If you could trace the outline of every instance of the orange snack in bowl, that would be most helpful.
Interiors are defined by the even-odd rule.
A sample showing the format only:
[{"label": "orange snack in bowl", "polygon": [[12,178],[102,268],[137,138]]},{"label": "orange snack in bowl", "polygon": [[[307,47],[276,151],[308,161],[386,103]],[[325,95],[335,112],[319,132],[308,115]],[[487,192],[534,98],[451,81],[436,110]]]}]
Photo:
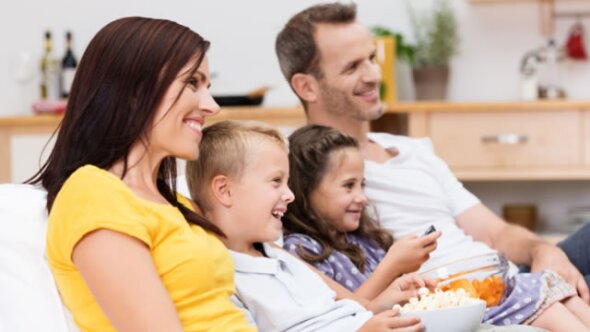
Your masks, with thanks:
[{"label": "orange snack in bowl", "polygon": [[446,285],[439,287],[443,290],[456,290],[460,288],[464,289],[470,296],[478,298],[485,301],[488,307],[498,305],[502,297],[505,286],[501,276],[492,276],[481,280],[469,280],[465,278],[455,280]]},{"label": "orange snack in bowl", "polygon": [[451,290],[457,290],[461,288],[465,290],[471,297],[478,298],[479,294],[477,290],[474,286],[473,283],[466,279],[459,279],[454,281],[449,284]]},{"label": "orange snack in bowl", "polygon": [[481,289],[478,289],[478,293],[480,294],[480,298],[486,302],[488,306],[493,306],[498,305],[500,301],[505,287],[503,280],[500,276],[492,276],[483,280],[480,284]]}]

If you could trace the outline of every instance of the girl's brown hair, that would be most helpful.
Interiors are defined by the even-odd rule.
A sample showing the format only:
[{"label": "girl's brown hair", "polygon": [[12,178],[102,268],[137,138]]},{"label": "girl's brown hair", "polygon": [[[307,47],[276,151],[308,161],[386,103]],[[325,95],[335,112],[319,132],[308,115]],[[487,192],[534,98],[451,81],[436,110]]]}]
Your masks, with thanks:
[{"label": "girl's brown hair", "polygon": [[[359,148],[358,142],[353,137],[343,134],[332,128],[318,125],[308,125],[297,130],[289,138],[290,151],[289,156],[290,171],[289,186],[295,196],[295,201],[289,205],[285,218],[283,219],[285,235],[296,233],[308,235],[320,243],[323,251],[316,255],[300,246],[296,250],[298,255],[307,262],[314,263],[324,260],[336,250],[347,256],[361,272],[365,271],[366,256],[361,248],[347,241],[344,233],[338,231],[317,213],[309,200],[311,193],[316,190],[324,177],[330,170],[330,157],[337,151],[348,148]],[[393,244],[393,236],[379,227],[376,221],[369,217],[365,209],[362,214],[359,227],[354,233],[375,242],[379,246],[386,250]]]}]

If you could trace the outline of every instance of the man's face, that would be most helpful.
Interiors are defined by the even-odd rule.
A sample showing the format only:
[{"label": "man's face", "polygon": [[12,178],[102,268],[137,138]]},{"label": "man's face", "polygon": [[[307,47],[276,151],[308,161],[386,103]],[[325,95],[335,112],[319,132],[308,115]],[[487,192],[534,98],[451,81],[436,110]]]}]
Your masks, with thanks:
[{"label": "man's face", "polygon": [[383,108],[380,99],[381,74],[379,65],[375,61],[376,47],[368,30],[357,22],[348,24],[322,24],[318,25],[315,38],[320,55],[319,67],[322,75],[318,80],[320,92],[318,102],[319,108],[328,115],[331,115],[334,121],[358,120],[367,121],[379,118],[383,113]]}]

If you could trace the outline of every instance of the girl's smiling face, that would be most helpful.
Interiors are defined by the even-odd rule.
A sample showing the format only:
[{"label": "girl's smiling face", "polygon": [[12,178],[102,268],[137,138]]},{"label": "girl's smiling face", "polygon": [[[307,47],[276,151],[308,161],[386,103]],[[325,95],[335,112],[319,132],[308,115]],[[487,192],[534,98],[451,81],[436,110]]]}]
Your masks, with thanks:
[{"label": "girl's smiling face", "polygon": [[331,224],[337,230],[343,232],[351,232],[358,229],[363,210],[367,202],[363,189],[364,185],[364,165],[363,156],[357,148],[344,148],[330,153],[327,171],[316,189],[312,191],[309,198],[312,207],[320,218]]}]

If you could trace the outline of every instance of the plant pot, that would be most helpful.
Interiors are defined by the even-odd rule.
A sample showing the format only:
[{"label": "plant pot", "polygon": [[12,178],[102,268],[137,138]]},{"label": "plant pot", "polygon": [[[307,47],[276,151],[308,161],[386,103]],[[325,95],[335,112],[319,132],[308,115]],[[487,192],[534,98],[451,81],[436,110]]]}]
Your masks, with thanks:
[{"label": "plant pot", "polygon": [[412,71],[415,87],[416,100],[447,100],[447,90],[449,74],[449,70],[447,66],[444,67],[430,67],[414,68]]}]

